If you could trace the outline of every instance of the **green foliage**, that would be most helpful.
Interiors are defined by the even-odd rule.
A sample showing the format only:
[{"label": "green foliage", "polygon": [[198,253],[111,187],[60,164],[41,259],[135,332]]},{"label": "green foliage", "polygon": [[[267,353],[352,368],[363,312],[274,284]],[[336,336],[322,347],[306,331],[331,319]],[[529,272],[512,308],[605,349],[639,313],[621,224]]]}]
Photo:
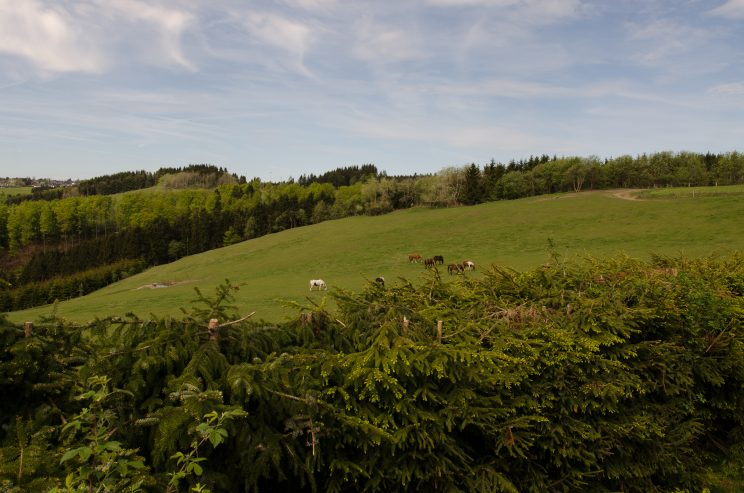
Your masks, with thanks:
[{"label": "green foliage", "polygon": [[[248,414],[239,409],[232,409],[221,413],[211,411],[203,416],[203,421],[198,424],[195,429],[195,439],[191,444],[190,450],[185,454],[179,451],[174,454],[170,459],[176,459],[176,465],[180,467],[177,471],[170,473],[170,478],[166,492],[176,492],[180,481],[192,474],[197,477],[201,477],[204,471],[200,463],[205,461],[205,458],[197,456],[200,447],[208,442],[215,448],[224,442],[229,435],[223,424],[231,419],[244,417]],[[204,493],[210,493],[210,490],[198,483],[194,486],[193,491],[198,491]]]},{"label": "green foliage", "polygon": [[15,423],[16,437],[15,442],[8,440],[8,444],[0,449],[0,486],[2,490],[11,493],[26,491],[40,491],[48,489],[54,485],[52,477],[55,472],[55,464],[49,462],[49,458],[55,456],[55,450],[49,448],[49,438],[54,432],[53,427],[45,426],[33,431],[31,423],[18,416]]},{"label": "green foliage", "polygon": [[[442,277],[434,270],[420,282],[370,283],[360,292],[334,289],[337,312],[331,313],[324,301],[293,305],[298,316],[279,326],[249,321],[230,306],[236,289],[227,282],[210,298],[198,292],[194,307],[181,319],[104,319],[77,329],[56,320],[26,339],[12,326],[0,333],[4,351],[0,363],[8,390],[15,393],[48,377],[45,372],[14,373],[26,352],[59,350],[57,388],[76,395],[73,385],[88,382],[82,401],[57,395],[56,403],[67,424],[49,418],[45,400],[30,392],[30,401],[2,413],[2,423],[13,430],[0,444],[2,480],[20,492],[46,478],[67,478],[66,489],[120,487],[176,491],[187,485],[193,491],[490,491],[516,492],[621,491],[735,491],[741,489],[744,419],[741,398],[744,381],[744,264],[742,256],[694,259],[655,255],[649,263],[626,257],[566,263],[556,251],[552,262],[525,273],[495,266],[479,276]],[[61,466],[48,471],[39,461],[19,463],[44,451],[56,454]],[[85,348],[86,358],[74,360],[76,346]],[[143,472],[152,483],[138,483]],[[43,341],[52,335],[61,342]]]},{"label": "green foliage", "polygon": [[68,471],[64,481],[64,488],[52,488],[51,493],[86,491],[116,491],[139,492],[147,479],[147,468],[142,457],[137,455],[137,449],[123,448],[121,442],[113,439],[116,433],[119,419],[114,410],[107,406],[106,401],[116,397],[124,391],[119,390],[109,391],[109,380],[105,377],[92,377],[87,380],[86,391],[76,398],[82,401],[87,401],[88,405],[62,427],[63,442],[66,449],[60,460],[60,464]]}]

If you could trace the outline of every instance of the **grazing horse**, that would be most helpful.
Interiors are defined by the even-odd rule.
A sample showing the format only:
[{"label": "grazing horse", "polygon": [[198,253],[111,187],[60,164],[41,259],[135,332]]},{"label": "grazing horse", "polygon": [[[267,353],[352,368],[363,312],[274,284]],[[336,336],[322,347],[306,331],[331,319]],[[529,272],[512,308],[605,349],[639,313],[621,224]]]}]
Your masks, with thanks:
[{"label": "grazing horse", "polygon": [[475,265],[472,261],[466,260],[462,263],[464,270],[473,271],[475,270]]},{"label": "grazing horse", "polygon": [[376,283],[383,287],[384,287],[385,283],[385,280],[383,276],[380,276],[375,279],[375,281]]},{"label": "grazing horse", "polygon": [[447,268],[449,274],[451,275],[460,271],[461,271],[462,267],[458,264],[456,264],[452,263],[454,264],[449,264]]},{"label": "grazing horse", "polygon": [[413,253],[415,254],[410,254],[408,255],[409,263],[411,262],[415,262],[417,263],[421,261],[421,255],[418,253]]},{"label": "grazing horse", "polygon": [[327,286],[324,280],[320,279],[314,279],[309,281],[309,285],[311,292],[315,286],[316,288],[317,286],[318,291],[323,290],[327,290]]},{"label": "grazing horse", "polygon": [[435,266],[435,262],[433,258],[428,258],[424,260],[424,267],[428,269],[428,268],[432,268]]},{"label": "grazing horse", "polygon": [[433,259],[435,263],[444,264],[444,261],[443,256],[439,255],[435,255],[433,258]]}]

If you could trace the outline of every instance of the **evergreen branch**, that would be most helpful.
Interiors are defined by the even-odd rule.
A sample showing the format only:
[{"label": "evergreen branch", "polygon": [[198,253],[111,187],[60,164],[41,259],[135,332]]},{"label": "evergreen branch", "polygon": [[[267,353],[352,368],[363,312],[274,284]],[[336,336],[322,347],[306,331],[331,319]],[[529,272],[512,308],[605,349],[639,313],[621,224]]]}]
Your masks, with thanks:
[{"label": "evergreen branch", "polygon": [[265,389],[269,392],[281,397],[283,397],[301,402],[305,403],[306,404],[315,404],[315,402],[304,399],[293,395],[270,389]]},{"label": "evergreen branch", "polygon": [[733,318],[729,323],[712,341],[708,347],[705,351],[705,353],[708,353],[717,342],[722,335],[731,327],[734,321]]},{"label": "evergreen branch", "polygon": [[241,322],[253,316],[256,312],[254,311],[248,315],[236,320],[224,323],[217,326],[219,328],[225,327],[231,325]]},{"label": "evergreen branch", "polygon": [[442,340],[448,339],[468,330],[468,329],[467,325],[466,327],[454,332],[447,335],[443,335],[442,338]]},{"label": "evergreen branch", "polygon": [[180,339],[179,337],[172,338],[157,342],[144,346],[137,348],[112,352],[111,352],[106,355],[107,357],[116,356],[124,354],[128,354],[146,350],[147,349],[160,345],[170,343],[176,341]]}]

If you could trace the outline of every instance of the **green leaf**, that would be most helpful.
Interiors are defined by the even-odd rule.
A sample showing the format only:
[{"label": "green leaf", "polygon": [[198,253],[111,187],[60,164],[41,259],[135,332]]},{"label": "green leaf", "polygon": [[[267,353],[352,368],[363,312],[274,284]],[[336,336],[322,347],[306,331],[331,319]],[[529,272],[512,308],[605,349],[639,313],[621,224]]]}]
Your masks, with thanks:
[{"label": "green leaf", "polygon": [[120,442],[116,441],[109,441],[104,444],[104,449],[111,451],[117,451],[121,449],[121,447]]},{"label": "green leaf", "polygon": [[210,433],[209,439],[214,448],[223,442],[228,435],[227,431],[221,428],[217,428]]},{"label": "green leaf", "polygon": [[197,463],[195,462],[191,462],[187,468],[187,471],[192,472],[198,476],[201,476],[203,472],[203,468]]},{"label": "green leaf", "polygon": [[82,447],[78,449],[79,453],[79,455],[83,461],[87,461],[92,454],[93,453],[90,447]]},{"label": "green leaf", "polygon": [[146,467],[142,460],[136,460],[134,461],[129,461],[128,465],[133,468],[136,469],[143,469]]},{"label": "green leaf", "polygon": [[80,449],[71,449],[73,450],[68,450],[62,457],[60,461],[60,465],[61,464],[69,460],[78,455],[78,450]]}]

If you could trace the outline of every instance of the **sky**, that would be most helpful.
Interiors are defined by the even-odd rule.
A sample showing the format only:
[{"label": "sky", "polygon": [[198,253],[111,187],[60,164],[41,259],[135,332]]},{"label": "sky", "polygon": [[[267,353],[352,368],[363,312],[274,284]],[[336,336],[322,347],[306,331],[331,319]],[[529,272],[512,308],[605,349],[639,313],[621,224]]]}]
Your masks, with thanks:
[{"label": "sky", "polygon": [[727,152],[744,149],[744,0],[274,0],[0,0],[0,175],[82,179],[123,171],[209,163],[247,177],[275,181],[369,162],[391,175],[435,172],[445,167],[508,161],[541,154],[609,157],[662,151]]}]

